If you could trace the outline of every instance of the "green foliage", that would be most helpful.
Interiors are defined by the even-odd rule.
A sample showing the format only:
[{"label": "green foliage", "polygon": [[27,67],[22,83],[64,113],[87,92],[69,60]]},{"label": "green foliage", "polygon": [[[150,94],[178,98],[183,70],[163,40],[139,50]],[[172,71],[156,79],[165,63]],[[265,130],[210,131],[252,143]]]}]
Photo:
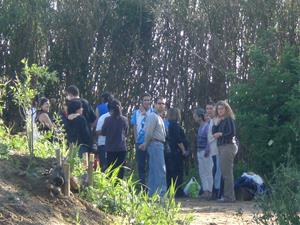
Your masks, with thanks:
[{"label": "green foliage", "polygon": [[21,111],[21,116],[23,116],[26,124],[26,131],[28,143],[28,147],[32,158],[34,155],[33,141],[34,124],[32,112],[31,108],[34,97],[38,94],[42,94],[44,90],[45,85],[48,83],[53,83],[57,81],[56,72],[49,73],[47,67],[40,67],[35,64],[28,66],[28,61],[23,58],[22,62],[24,66],[21,76],[16,76],[14,83],[15,85],[11,87],[14,95],[14,100],[16,104],[20,107]]},{"label": "green foliage", "polygon": [[300,224],[300,219],[299,215],[300,207],[300,170],[299,166],[293,161],[288,152],[287,161],[285,164],[281,164],[279,167],[274,170],[274,174],[268,183],[268,193],[258,199],[257,205],[261,210],[255,217],[256,221],[262,224],[268,225],[273,224],[287,225],[294,224]]},{"label": "green foliage", "polygon": [[295,48],[290,47],[286,47],[279,57],[274,57],[270,54],[262,47],[254,46],[250,53],[252,65],[249,72],[248,82],[233,86],[231,93],[231,102],[236,110],[237,117],[238,131],[240,138],[240,142],[245,150],[244,157],[249,164],[249,168],[264,174],[272,172],[273,164],[278,165],[285,160],[286,147],[290,146],[291,150],[291,155],[300,162],[300,156],[298,152],[300,145],[299,132],[300,134],[300,121],[299,117],[300,113],[300,61],[299,54]]},{"label": "green foliage", "polygon": [[163,199],[160,199],[158,195],[155,194],[151,199],[148,194],[142,191],[138,193],[137,192],[136,182],[133,181],[132,176],[125,180],[120,180],[117,176],[119,168],[112,171],[110,167],[108,172],[104,173],[97,171],[94,174],[94,185],[83,190],[80,194],[81,197],[94,204],[100,209],[110,213],[122,216],[124,224],[150,224],[148,225],[157,224],[165,225],[172,224],[177,224],[177,214],[179,211],[179,206],[174,199],[175,190],[173,184],[169,191]]}]

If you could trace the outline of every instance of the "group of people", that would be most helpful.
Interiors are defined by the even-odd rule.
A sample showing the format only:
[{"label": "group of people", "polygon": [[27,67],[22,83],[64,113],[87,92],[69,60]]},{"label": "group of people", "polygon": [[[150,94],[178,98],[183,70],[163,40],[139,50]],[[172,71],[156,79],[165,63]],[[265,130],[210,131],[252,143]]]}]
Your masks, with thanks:
[{"label": "group of people", "polygon": [[[175,183],[177,197],[183,196],[184,159],[189,153],[189,145],[184,130],[181,125],[180,109],[174,108],[166,109],[166,99],[162,97],[154,98],[154,107],[152,107],[152,98],[150,94],[146,93],[141,96],[138,109],[133,111],[129,120],[122,113],[121,102],[108,93],[102,94],[102,101],[94,110],[87,100],[80,98],[79,88],[71,84],[66,90],[66,100],[64,111],[61,115],[69,145],[77,145],[79,158],[85,152],[91,152],[94,143],[97,143],[97,154],[101,170],[105,171],[109,166],[113,168],[120,167],[118,176],[121,180],[124,176],[124,166],[126,159],[127,147],[126,140],[128,136],[129,124],[133,127],[135,145],[137,170],[139,181],[144,190],[151,196],[156,193],[163,197],[171,183]],[[207,199],[217,199],[224,202],[231,202],[235,201],[233,178],[233,161],[238,149],[235,140],[235,124],[234,115],[228,103],[220,100],[216,105],[211,102],[207,103],[205,110],[201,108],[194,109],[193,118],[199,127],[196,140],[198,165],[201,182],[201,187],[200,197]],[[47,131],[53,129],[53,123],[49,114],[50,101],[41,97],[34,119],[38,125],[40,131]]]}]

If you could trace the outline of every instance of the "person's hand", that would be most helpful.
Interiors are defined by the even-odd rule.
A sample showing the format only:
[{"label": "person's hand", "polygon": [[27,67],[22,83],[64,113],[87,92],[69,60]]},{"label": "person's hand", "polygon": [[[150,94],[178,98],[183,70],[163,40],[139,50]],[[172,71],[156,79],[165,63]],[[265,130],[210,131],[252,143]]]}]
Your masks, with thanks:
[{"label": "person's hand", "polygon": [[189,152],[190,153],[188,150],[184,150],[186,151],[182,152],[183,156],[185,157],[189,156]]},{"label": "person's hand", "polygon": [[143,151],[145,151],[146,150],[145,145],[146,144],[141,144],[140,146],[139,144],[139,149]]},{"label": "person's hand", "polygon": [[222,136],[222,133],[220,132],[216,132],[218,133],[214,133],[213,136],[216,140],[217,139]]}]

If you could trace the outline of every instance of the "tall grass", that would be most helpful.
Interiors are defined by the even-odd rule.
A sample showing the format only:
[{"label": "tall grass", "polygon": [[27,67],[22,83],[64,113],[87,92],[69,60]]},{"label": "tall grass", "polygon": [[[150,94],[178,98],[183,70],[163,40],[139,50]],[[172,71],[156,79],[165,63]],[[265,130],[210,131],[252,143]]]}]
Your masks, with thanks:
[{"label": "tall grass", "polygon": [[[80,192],[80,196],[106,212],[121,216],[122,220],[122,224],[150,224],[148,225],[157,224],[166,225],[180,223],[177,216],[181,206],[174,200],[175,190],[174,185],[171,185],[170,189],[162,199],[156,194],[151,197],[149,197],[147,193],[143,191],[137,192],[137,183],[133,180],[132,175],[124,180],[119,179],[117,176],[119,168],[112,170],[109,167],[108,172],[103,173],[98,169],[94,174],[94,183],[92,187],[89,187]],[[181,220],[181,224],[186,224],[189,222]]]}]

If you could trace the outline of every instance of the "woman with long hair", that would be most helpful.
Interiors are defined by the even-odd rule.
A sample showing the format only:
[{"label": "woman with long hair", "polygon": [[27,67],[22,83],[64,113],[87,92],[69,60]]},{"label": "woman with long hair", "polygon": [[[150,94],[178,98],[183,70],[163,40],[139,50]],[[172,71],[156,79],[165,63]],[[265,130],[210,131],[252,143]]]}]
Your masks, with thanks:
[{"label": "woman with long hair", "polygon": [[186,137],[184,131],[180,125],[181,116],[179,109],[175,108],[168,109],[167,116],[169,124],[167,130],[167,143],[170,149],[167,153],[165,148],[166,173],[167,175],[167,184],[169,189],[172,179],[175,184],[176,192],[175,197],[183,197],[182,183],[183,185],[184,163],[184,157],[187,153],[187,142]]},{"label": "woman with long hair", "polygon": [[216,118],[214,118],[214,125],[212,129],[213,136],[217,141],[219,152],[221,172],[224,182],[224,198],[218,200],[225,202],[235,202],[233,169],[234,159],[238,149],[236,144],[235,137],[236,133],[235,122],[235,117],[233,112],[229,104],[225,101],[219,101],[216,105]]},{"label": "woman with long hair", "polygon": [[105,149],[107,153],[107,167],[112,166],[113,169],[120,166],[118,177],[123,179],[124,175],[124,171],[123,164],[124,166],[127,151],[126,144],[126,138],[128,131],[128,119],[122,115],[122,108],[121,103],[115,99],[108,103],[108,108],[111,115],[105,119],[104,123],[100,132],[98,133],[106,137],[105,142]]},{"label": "woman with long hair", "polygon": [[36,122],[38,126],[38,130],[41,132],[46,132],[51,130],[53,126],[53,124],[51,120],[49,115],[50,107],[50,102],[48,98],[42,97],[39,102],[39,108],[37,112],[36,113],[35,122]]}]

